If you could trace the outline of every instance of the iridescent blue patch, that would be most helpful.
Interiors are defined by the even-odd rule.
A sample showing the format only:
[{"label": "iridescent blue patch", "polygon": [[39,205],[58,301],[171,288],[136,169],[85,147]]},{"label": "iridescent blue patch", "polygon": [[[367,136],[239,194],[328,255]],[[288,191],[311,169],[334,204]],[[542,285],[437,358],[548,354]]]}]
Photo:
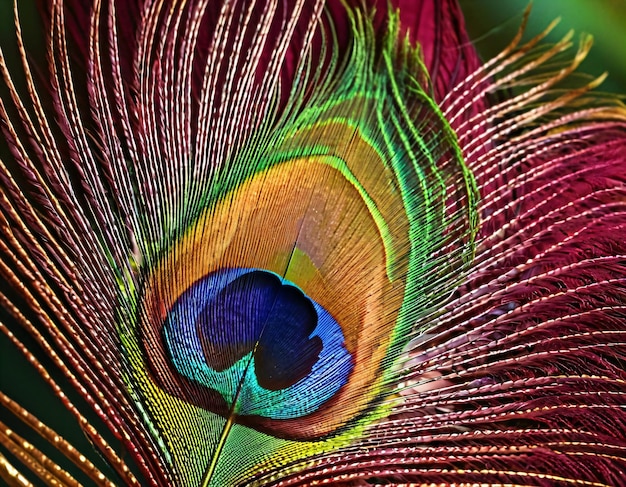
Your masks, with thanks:
[{"label": "iridescent blue patch", "polygon": [[352,358],[345,347],[344,336],[339,325],[325,309],[307,296],[294,284],[269,271],[241,268],[218,271],[199,280],[180,296],[168,314],[163,327],[163,337],[172,362],[180,374],[195,382],[218,392],[228,404],[236,403],[234,410],[238,415],[255,415],[275,419],[288,419],[300,417],[313,412],[336,393],[347,381],[353,367]]}]

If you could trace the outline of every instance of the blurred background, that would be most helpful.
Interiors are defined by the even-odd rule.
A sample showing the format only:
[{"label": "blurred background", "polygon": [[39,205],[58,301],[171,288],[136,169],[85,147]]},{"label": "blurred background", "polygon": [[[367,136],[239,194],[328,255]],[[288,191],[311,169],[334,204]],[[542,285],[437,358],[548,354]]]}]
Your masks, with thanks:
[{"label": "blurred background", "polygon": [[[546,39],[550,42],[557,42],[571,29],[575,30],[574,45],[576,46],[581,33],[591,34],[594,39],[594,46],[579,70],[596,77],[607,71],[609,76],[599,89],[616,93],[626,94],[626,0],[534,0],[525,37],[529,38],[543,31],[552,20],[560,17],[561,21]],[[470,38],[476,46],[483,59],[489,59],[498,53],[510,42],[520,24],[524,10],[531,2],[527,0],[459,0],[465,16]]]}]

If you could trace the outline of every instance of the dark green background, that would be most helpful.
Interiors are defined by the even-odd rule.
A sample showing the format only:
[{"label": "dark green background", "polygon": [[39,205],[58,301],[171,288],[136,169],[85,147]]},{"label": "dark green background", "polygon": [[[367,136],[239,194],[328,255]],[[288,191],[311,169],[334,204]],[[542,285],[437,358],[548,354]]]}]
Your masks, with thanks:
[{"label": "dark green background", "polygon": [[[534,0],[526,37],[542,32],[552,20],[561,17],[561,22],[548,37],[548,41],[555,42],[561,39],[571,28],[577,32],[573,42],[577,45],[579,34],[584,32],[593,35],[595,45],[579,70],[597,76],[607,71],[610,75],[599,89],[622,94],[626,94],[626,0]],[[529,2],[525,0],[459,0],[465,13],[468,30],[484,59],[492,57],[507,45],[519,26],[523,13]]]}]

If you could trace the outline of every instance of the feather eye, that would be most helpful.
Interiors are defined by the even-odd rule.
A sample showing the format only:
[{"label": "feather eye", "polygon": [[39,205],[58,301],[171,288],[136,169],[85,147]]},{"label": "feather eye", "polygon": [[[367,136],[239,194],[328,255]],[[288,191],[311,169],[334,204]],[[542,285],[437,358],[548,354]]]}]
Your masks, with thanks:
[{"label": "feather eye", "polygon": [[[265,133],[262,128],[224,170],[218,169],[196,218],[170,245],[146,277],[138,297],[137,339],[130,354],[133,367],[147,370],[160,392],[144,392],[148,408],[177,407],[163,392],[221,418],[204,419],[202,429],[212,434],[205,445],[217,457],[231,429],[237,424],[283,440],[294,459],[353,437],[355,430],[389,407],[383,399],[396,392],[394,376],[388,371],[410,337],[417,316],[452,288],[428,272],[442,265],[433,255],[444,244],[464,238],[466,243],[456,249],[451,246],[446,266],[458,270],[472,250],[474,185],[462,159],[453,133],[420,82],[427,80],[417,52],[397,38],[397,20],[393,21],[381,53],[367,49],[375,44],[371,20],[350,11],[354,39],[350,57],[317,80],[302,79],[310,91],[302,107],[292,107]],[[261,449],[249,451],[256,462],[272,457]],[[156,420],[166,438],[172,420]],[[297,83],[290,99],[295,99],[302,89]]]}]

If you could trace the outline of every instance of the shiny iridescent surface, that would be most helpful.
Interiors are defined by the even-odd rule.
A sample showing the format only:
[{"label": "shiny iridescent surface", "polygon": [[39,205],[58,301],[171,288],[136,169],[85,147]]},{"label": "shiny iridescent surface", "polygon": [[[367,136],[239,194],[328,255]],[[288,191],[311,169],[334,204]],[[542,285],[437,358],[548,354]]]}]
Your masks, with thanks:
[{"label": "shiny iridescent surface", "polygon": [[512,31],[510,44],[492,60],[481,61],[468,37],[456,1],[339,2],[209,1],[51,0],[42,4],[46,59],[28,57],[17,6],[14,45],[2,43],[0,205],[1,332],[5,343],[23,356],[64,407],[88,444],[77,450],[1,390],[0,478],[12,485],[242,485],[621,485],[626,467],[626,158],[626,110],[617,97],[594,92],[602,80],[575,74],[592,45],[588,37],[545,42],[550,27],[528,40]]}]

